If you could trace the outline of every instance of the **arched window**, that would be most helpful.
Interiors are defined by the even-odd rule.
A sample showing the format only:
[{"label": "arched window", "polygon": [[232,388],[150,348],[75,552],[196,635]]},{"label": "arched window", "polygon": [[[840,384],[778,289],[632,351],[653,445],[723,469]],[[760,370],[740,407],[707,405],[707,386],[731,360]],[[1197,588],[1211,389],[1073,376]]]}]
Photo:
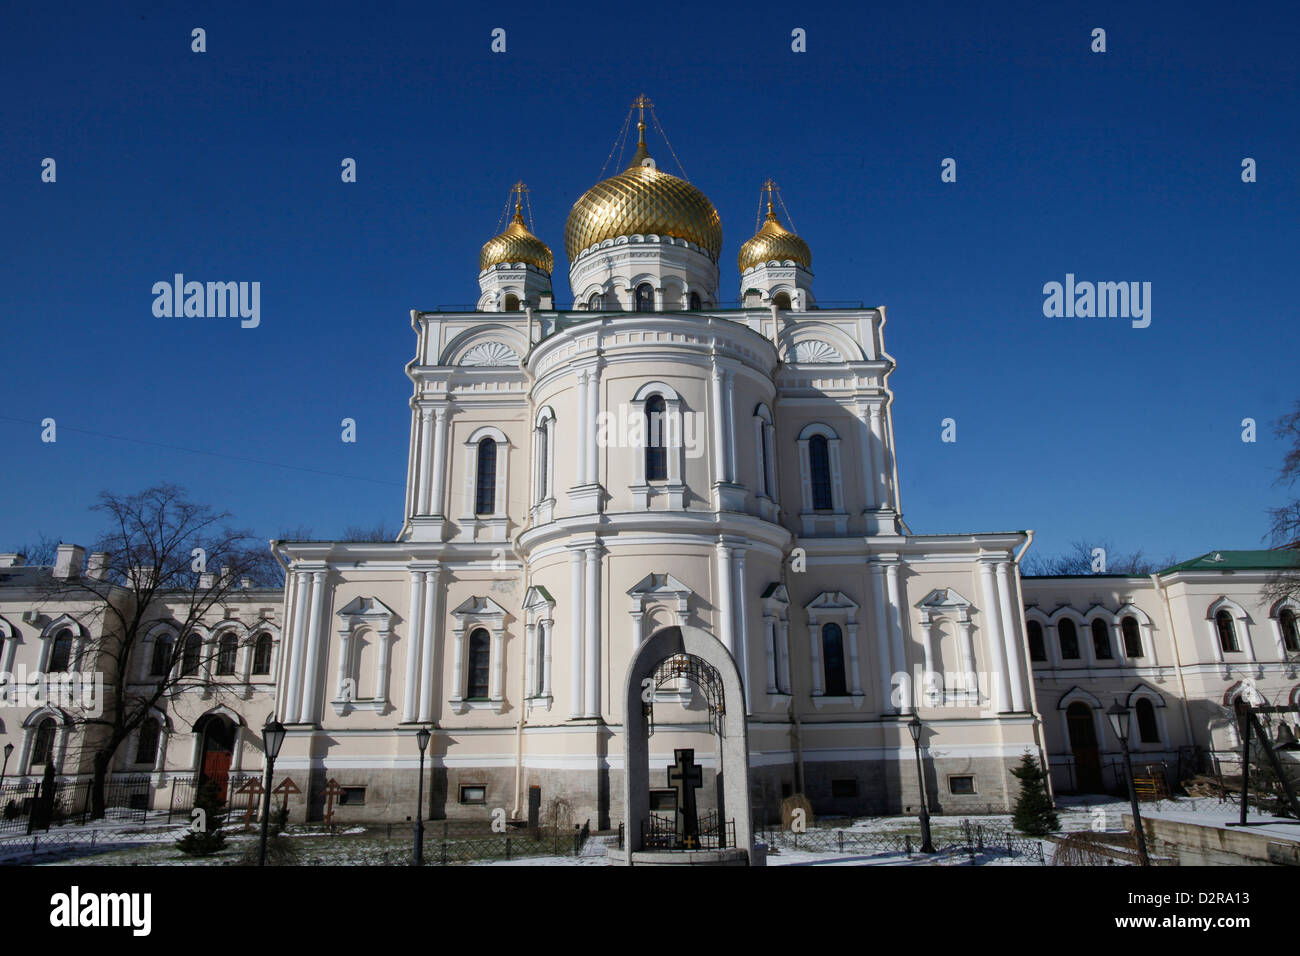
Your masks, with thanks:
[{"label": "arched window", "polygon": [[536,428],[538,481],[537,490],[538,501],[545,500],[549,477],[547,472],[549,457],[549,439],[547,422],[543,422]]},{"label": "arched window", "polygon": [[778,309],[789,310],[791,307],[791,300],[789,294],[783,291],[778,293],[773,297],[772,302]]},{"label": "arched window", "polygon": [[58,632],[53,641],[49,660],[46,670],[51,673],[66,672],[71,668],[72,632],[66,628]]},{"label": "arched window", "polygon": [[593,293],[588,300],[588,310],[600,310],[602,306],[602,296],[598,293]]},{"label": "arched window", "polygon": [[1042,662],[1047,661],[1047,657],[1042,627],[1038,621],[1029,620],[1027,624],[1027,632],[1030,657],[1031,661]]},{"label": "arched window", "polygon": [[264,632],[256,638],[252,666],[252,675],[269,675],[271,666],[272,638],[270,634]]},{"label": "arched window", "polygon": [[515,294],[507,294],[505,297],[505,311],[518,311],[520,308],[520,300]]},{"label": "arched window", "polygon": [[155,639],[152,654],[150,672],[150,677],[165,677],[169,671],[172,661],[172,650],[175,642],[171,636],[161,635]]},{"label": "arched window", "polygon": [[812,506],[814,510],[824,510],[828,511],[833,509],[833,500],[829,451],[827,439],[818,433],[809,439],[808,448],[812,496]]},{"label": "arched window", "polygon": [[1230,612],[1225,609],[1220,609],[1215,616],[1215,621],[1218,637],[1222,650],[1226,652],[1235,652],[1239,650],[1234,624]]},{"label": "arched window", "polygon": [[1279,625],[1281,630],[1284,649],[1288,652],[1300,652],[1300,630],[1297,626],[1297,619],[1295,613],[1289,608],[1283,608],[1278,615]]},{"label": "arched window", "polygon": [[1130,615],[1123,618],[1121,625],[1125,654],[1129,658],[1143,658],[1143,651],[1138,622],[1136,618]]},{"label": "arched window", "polygon": [[635,294],[635,311],[642,312],[654,311],[654,294],[652,286],[648,283],[642,283],[636,287]]},{"label": "arched window", "polygon": [[55,720],[47,717],[38,724],[33,742],[30,762],[30,766],[43,766],[52,761],[54,741],[57,728]]},{"label": "arched window", "polygon": [[191,633],[185,640],[182,653],[182,676],[191,676],[198,673],[201,655],[202,639],[198,634]]},{"label": "arched window", "polygon": [[469,639],[469,656],[467,699],[487,699],[489,692],[490,650],[489,635],[487,630],[481,628],[473,631]]},{"label": "arched window", "polygon": [[1138,698],[1135,708],[1140,742],[1146,744],[1157,744],[1161,742],[1154,706],[1149,698]]},{"label": "arched window", "polygon": [[825,696],[847,696],[847,686],[842,631],[836,623],[827,623],[822,628],[822,647],[826,681],[825,680]]},{"label": "arched window", "polygon": [[158,720],[154,718],[147,718],[141,725],[139,733],[135,762],[137,764],[153,765],[157,757],[161,726]]},{"label": "arched window", "polygon": [[701,298],[698,292],[691,292],[689,296],[689,308],[692,310],[697,310],[701,309]]},{"label": "arched window", "polygon": [[480,440],[478,448],[475,505],[475,514],[490,514],[495,513],[496,487],[497,447],[495,440],[489,437]]},{"label": "arched window", "polygon": [[1108,660],[1113,659],[1109,628],[1104,620],[1096,617],[1091,624],[1091,631],[1095,656],[1099,660]]},{"label": "arched window", "polygon": [[235,665],[238,642],[234,634],[228,632],[222,636],[219,643],[216,672],[219,675],[233,675],[235,671]]},{"label": "arched window", "polygon": [[1058,626],[1058,632],[1062,660],[1078,660],[1080,656],[1077,632],[1074,622],[1067,618],[1061,620]]},{"label": "arched window", "polygon": [[646,481],[667,481],[667,466],[666,405],[662,395],[654,394],[645,401],[645,433],[646,437],[645,458]]}]

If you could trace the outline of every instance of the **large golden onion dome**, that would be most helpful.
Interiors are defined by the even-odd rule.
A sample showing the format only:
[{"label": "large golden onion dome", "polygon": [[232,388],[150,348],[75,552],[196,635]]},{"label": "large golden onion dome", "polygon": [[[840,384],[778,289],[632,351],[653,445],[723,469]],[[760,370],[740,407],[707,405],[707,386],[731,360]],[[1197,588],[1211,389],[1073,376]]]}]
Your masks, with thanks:
[{"label": "large golden onion dome", "polygon": [[499,264],[523,262],[536,266],[549,275],[553,271],[554,261],[551,249],[527,229],[521,214],[521,204],[517,202],[514,218],[505,231],[483,245],[480,255],[480,272]]},{"label": "large golden onion dome", "polygon": [[622,172],[593,186],[576,201],[566,222],[565,244],[571,264],[582,251],[603,240],[632,235],[666,235],[690,241],[708,250],[716,260],[723,244],[719,213],[708,198],[692,184],[644,163],[649,156],[644,139],[644,123],[639,123],[640,140],[631,164]]},{"label": "large golden onion dome", "polygon": [[807,243],[794,233],[784,228],[775,215],[770,199],[767,204],[767,218],[759,232],[742,245],[738,257],[739,268],[742,273],[755,266],[771,261],[791,261],[811,269],[811,252]]}]

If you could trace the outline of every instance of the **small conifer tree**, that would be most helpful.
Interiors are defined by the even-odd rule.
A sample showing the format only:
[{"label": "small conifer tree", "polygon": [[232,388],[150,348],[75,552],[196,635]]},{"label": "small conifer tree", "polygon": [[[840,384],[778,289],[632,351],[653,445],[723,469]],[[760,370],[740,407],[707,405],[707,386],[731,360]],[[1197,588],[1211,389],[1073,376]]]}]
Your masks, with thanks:
[{"label": "small conifer tree", "polygon": [[195,808],[204,814],[195,821],[200,828],[195,829],[193,825],[177,843],[178,848],[187,854],[195,856],[209,856],[224,848],[226,836],[223,831],[225,802],[220,795],[220,790],[214,781],[208,780],[198,790],[195,801]]},{"label": "small conifer tree", "polygon": [[1023,755],[1019,766],[1009,772],[1019,780],[1020,790],[1014,810],[1013,823],[1017,830],[1031,836],[1045,836],[1060,829],[1060,824],[1046,786],[1046,772],[1027,750]]}]

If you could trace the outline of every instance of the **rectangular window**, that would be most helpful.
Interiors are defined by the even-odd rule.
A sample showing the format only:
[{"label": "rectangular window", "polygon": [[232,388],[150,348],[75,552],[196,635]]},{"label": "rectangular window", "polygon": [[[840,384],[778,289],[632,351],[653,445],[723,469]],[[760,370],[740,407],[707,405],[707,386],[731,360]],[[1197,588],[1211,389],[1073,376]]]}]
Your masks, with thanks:
[{"label": "rectangular window", "polygon": [[970,775],[949,776],[949,785],[950,793],[956,795],[971,795],[975,794],[974,777]]},{"label": "rectangular window", "polygon": [[361,787],[343,787],[339,800],[339,806],[365,806],[366,787]]},{"label": "rectangular window", "polygon": [[462,785],[460,788],[460,804],[481,805],[486,803],[486,785]]},{"label": "rectangular window", "polygon": [[840,779],[831,781],[831,794],[832,798],[855,798],[858,794],[858,781],[855,779]]}]

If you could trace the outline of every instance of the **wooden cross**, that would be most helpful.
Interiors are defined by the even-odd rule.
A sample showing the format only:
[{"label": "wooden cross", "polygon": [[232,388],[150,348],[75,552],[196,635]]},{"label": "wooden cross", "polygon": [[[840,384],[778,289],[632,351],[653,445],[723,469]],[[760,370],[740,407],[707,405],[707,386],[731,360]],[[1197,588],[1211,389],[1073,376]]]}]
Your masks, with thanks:
[{"label": "wooden cross", "polygon": [[679,842],[691,849],[698,845],[698,818],[695,795],[695,790],[703,786],[702,768],[693,762],[694,749],[675,749],[675,763],[667,769],[668,786],[676,790],[678,794],[676,823]]},{"label": "wooden cross", "polygon": [[282,782],[273,789],[272,794],[283,795],[282,810],[287,811],[288,796],[292,794],[295,795],[301,793],[300,789],[294,781],[290,778],[286,778]]},{"label": "wooden cross", "polygon": [[260,809],[260,797],[264,791],[260,778],[254,776],[244,783],[235,793],[240,794],[250,794],[244,821],[245,827],[250,826],[254,812]]},{"label": "wooden cross", "polygon": [[324,817],[324,821],[327,827],[332,827],[333,823],[334,805],[335,798],[341,796],[343,792],[342,788],[334,778],[327,780],[327,784],[323,792],[327,801],[326,809]]}]

